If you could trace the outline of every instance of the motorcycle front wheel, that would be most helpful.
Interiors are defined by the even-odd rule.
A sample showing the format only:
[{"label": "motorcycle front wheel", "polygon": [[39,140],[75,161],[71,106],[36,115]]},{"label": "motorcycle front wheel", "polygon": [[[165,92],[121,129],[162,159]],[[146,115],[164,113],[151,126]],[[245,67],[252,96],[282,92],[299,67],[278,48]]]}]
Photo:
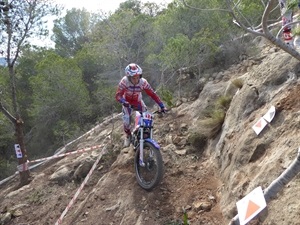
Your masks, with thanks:
[{"label": "motorcycle front wheel", "polygon": [[144,189],[148,191],[152,190],[155,187],[161,182],[163,175],[163,162],[160,150],[157,148],[152,144],[148,142],[145,142],[144,145],[144,166],[141,166],[139,162],[140,153],[139,149],[136,150],[134,162],[136,177],[138,184]]}]

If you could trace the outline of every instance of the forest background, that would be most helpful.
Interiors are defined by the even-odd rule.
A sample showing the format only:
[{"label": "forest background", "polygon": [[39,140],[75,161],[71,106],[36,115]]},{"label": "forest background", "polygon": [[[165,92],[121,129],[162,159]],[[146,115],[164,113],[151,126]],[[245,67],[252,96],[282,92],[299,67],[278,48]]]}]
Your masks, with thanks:
[{"label": "forest background", "polygon": [[[178,88],[178,76],[183,70],[193,76],[205,77],[208,81],[211,74],[217,71],[224,70],[234,63],[239,61],[241,57],[259,49],[255,46],[247,44],[252,37],[235,24],[231,15],[225,10],[227,2],[220,0],[191,0],[185,1],[194,8],[186,7],[181,1],[175,0],[166,7],[149,2],[144,4],[136,0],[128,0],[120,5],[114,13],[107,14],[101,13],[91,13],[84,9],[71,9],[62,17],[58,17],[63,9],[58,8],[49,1],[46,6],[51,8],[57,17],[54,23],[52,40],[55,44],[54,48],[39,47],[29,42],[25,42],[20,48],[20,54],[15,65],[16,77],[16,91],[18,103],[24,124],[24,134],[28,158],[33,159],[51,155],[60,147],[89,130],[108,116],[121,112],[121,106],[114,98],[115,93],[118,82],[124,75],[124,67],[133,61],[143,67],[143,75],[157,91],[170,108],[177,100],[185,96],[186,90]],[[15,172],[17,164],[14,147],[16,141],[14,125],[1,112],[0,117],[0,180]],[[240,3],[238,10],[247,18],[251,18],[250,24],[259,24],[265,7],[262,0],[245,0]],[[11,88],[8,68],[4,61],[0,69],[0,94],[1,102],[9,111],[13,109],[11,95]],[[274,21],[280,21],[280,11],[277,7],[270,15]],[[1,30],[1,49],[5,39],[5,34]],[[47,22],[44,18],[39,25],[41,31]],[[154,103],[145,96],[146,103],[150,106]],[[0,22],[1,27],[6,24],[2,16]],[[4,56],[5,51],[1,50],[0,53]],[[46,31],[43,35],[49,35]]]}]

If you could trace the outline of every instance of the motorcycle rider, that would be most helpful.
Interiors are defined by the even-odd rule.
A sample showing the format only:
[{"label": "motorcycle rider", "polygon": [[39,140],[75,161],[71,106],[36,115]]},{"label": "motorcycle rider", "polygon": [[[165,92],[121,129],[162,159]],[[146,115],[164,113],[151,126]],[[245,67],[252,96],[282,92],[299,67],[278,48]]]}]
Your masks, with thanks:
[{"label": "motorcycle rider", "polygon": [[154,91],[151,86],[145,78],[142,78],[142,70],[140,66],[134,63],[131,63],[125,67],[125,76],[121,80],[118,85],[115,97],[118,102],[122,103],[123,122],[124,130],[126,137],[124,143],[124,147],[128,147],[130,145],[131,137],[131,115],[134,109],[139,110],[146,111],[146,106],[142,98],[142,90],[153,99],[160,107],[161,111],[165,112],[166,108],[158,95]]}]

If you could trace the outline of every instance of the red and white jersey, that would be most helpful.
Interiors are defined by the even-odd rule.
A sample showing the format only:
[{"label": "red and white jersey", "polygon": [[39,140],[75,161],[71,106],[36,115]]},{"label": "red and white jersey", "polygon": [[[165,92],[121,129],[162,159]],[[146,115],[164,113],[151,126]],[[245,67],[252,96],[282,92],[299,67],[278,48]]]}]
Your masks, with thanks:
[{"label": "red and white jersey", "polygon": [[136,106],[140,104],[141,104],[142,98],[142,91],[145,91],[147,95],[149,95],[157,104],[161,104],[162,102],[159,97],[154,91],[146,79],[142,78],[140,79],[138,84],[135,85],[130,82],[127,76],[124,76],[119,83],[118,88],[116,94],[116,100],[122,103],[126,101],[131,105]]}]

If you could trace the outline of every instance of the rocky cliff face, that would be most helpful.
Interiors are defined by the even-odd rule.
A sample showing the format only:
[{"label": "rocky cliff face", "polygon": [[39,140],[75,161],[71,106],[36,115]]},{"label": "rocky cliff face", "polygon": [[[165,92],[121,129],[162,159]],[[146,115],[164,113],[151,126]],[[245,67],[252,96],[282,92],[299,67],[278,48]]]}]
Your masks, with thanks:
[{"label": "rocky cliff face", "polygon": [[[32,183],[17,190],[18,175],[0,186],[1,224],[75,224],[93,224],[152,225],[183,224],[185,214],[191,224],[227,224],[237,214],[236,202],[260,185],[264,189],[284,171],[296,157],[299,146],[300,111],[300,63],[279,49],[265,46],[264,50],[254,57],[247,59],[225,71],[212,75],[210,80],[203,85],[203,78],[190,77],[201,91],[189,99],[183,99],[164,117],[155,119],[155,137],[162,147],[165,169],[163,182],[151,192],[145,191],[139,187],[134,177],[133,160],[134,151],[130,148],[122,149],[122,138],[121,119],[116,115],[114,119],[110,118],[65,148],[67,152],[97,146],[95,149],[49,161],[32,171]],[[300,182],[298,174],[267,206],[266,210],[257,218],[251,221],[251,224],[263,224],[282,225],[299,224],[300,200]],[[224,122],[220,132],[213,139],[205,140],[198,145],[190,142],[190,134],[204,129],[199,122],[207,110],[212,107],[221,96],[231,96],[232,99],[226,113]],[[276,106],[276,113],[274,118],[258,136],[252,127],[272,106]],[[239,88],[232,83],[238,78],[243,85]],[[96,163],[95,170],[88,174]],[[103,151],[107,152],[100,159]]]},{"label": "rocky cliff face", "polygon": [[[237,200],[244,196],[256,187],[260,185],[264,189],[286,169],[296,157],[299,146],[300,93],[299,76],[299,62],[282,52],[272,52],[271,48],[265,59],[259,64],[251,67],[251,70],[241,76],[246,85],[235,95],[228,110],[222,132],[215,145],[212,143],[210,152],[215,154],[218,164],[220,176],[225,185],[223,191],[221,202],[224,214],[232,216],[235,212],[231,211],[234,207]],[[296,198],[299,188],[297,176],[275,199],[268,204],[268,215],[261,224],[297,224],[295,213],[299,212],[299,208]],[[251,128],[273,105],[276,109],[276,113],[274,118],[260,134],[256,135]],[[284,210],[281,209],[285,208],[289,211]]]}]

